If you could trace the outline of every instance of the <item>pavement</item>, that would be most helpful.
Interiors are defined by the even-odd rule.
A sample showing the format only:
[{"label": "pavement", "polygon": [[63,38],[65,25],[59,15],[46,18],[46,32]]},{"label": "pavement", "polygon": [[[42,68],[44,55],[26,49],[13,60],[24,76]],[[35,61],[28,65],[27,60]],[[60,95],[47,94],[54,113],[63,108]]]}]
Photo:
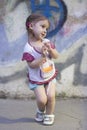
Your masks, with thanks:
[{"label": "pavement", "polygon": [[55,115],[55,123],[51,126],[45,126],[41,123],[39,123],[35,122],[34,117],[36,110],[36,104],[35,99],[24,100],[4,99],[0,99],[0,130],[46,130],[44,129],[51,130],[83,130],[87,130],[87,99],[74,98],[70,98],[66,99],[57,98],[56,100]]}]

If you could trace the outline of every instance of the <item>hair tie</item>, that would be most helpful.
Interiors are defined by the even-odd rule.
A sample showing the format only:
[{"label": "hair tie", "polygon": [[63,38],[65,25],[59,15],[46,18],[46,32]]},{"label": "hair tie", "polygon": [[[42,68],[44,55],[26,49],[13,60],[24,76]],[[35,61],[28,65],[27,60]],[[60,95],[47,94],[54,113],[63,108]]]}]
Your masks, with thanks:
[{"label": "hair tie", "polygon": [[31,23],[29,22],[28,22],[27,21],[26,25],[28,28]]}]

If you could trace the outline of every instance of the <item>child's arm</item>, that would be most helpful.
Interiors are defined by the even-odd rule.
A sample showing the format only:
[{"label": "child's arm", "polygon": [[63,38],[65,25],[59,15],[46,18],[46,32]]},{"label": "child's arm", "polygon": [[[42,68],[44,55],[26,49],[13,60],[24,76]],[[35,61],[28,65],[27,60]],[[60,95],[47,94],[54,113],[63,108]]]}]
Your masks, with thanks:
[{"label": "child's arm", "polygon": [[46,58],[44,57],[39,58],[41,59],[36,59],[31,62],[28,62],[27,60],[28,65],[32,68],[36,68],[40,66],[42,63],[46,61]]},{"label": "child's arm", "polygon": [[51,56],[52,58],[57,59],[58,57],[58,53],[56,49],[51,47],[50,44],[51,43],[45,43],[45,45],[47,49],[47,50]]},{"label": "child's arm", "polygon": [[56,49],[52,49],[52,47],[49,51],[50,54],[52,58],[57,59],[58,57],[58,53]]}]

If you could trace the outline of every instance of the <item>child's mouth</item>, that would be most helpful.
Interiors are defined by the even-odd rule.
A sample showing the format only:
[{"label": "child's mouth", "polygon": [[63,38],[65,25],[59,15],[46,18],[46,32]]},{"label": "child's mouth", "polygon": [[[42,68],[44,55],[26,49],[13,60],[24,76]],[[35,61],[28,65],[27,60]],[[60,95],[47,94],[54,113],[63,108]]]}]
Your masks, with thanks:
[{"label": "child's mouth", "polygon": [[41,34],[42,37],[45,37],[45,34]]}]

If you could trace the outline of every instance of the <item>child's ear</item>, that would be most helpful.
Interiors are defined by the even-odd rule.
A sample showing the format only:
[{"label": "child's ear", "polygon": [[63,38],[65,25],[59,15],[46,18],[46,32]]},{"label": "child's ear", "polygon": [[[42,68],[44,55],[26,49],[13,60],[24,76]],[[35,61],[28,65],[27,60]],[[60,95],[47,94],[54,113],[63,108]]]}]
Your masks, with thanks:
[{"label": "child's ear", "polygon": [[33,27],[33,23],[30,23],[29,27],[32,31]]}]

